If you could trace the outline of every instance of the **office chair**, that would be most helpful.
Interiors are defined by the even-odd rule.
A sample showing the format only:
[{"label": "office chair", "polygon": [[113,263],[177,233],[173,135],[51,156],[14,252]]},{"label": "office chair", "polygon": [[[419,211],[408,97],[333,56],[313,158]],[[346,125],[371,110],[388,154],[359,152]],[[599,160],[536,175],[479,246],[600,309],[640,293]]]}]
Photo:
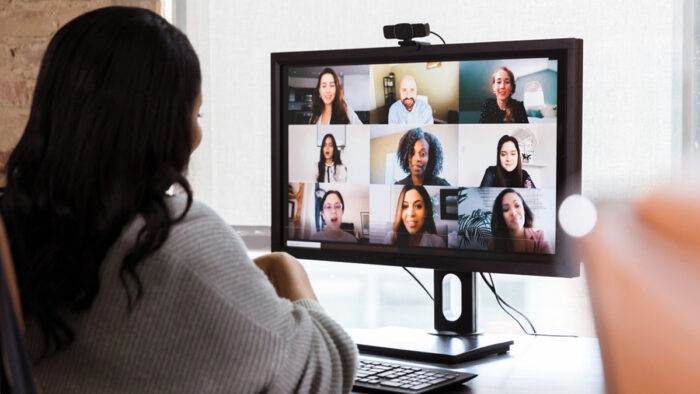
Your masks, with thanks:
[{"label": "office chair", "polygon": [[2,218],[0,218],[0,257],[2,269],[0,288],[0,354],[2,362],[0,381],[0,392],[11,394],[32,394],[40,392],[32,373],[31,366],[25,347],[22,333],[24,328],[18,289],[8,239]]}]

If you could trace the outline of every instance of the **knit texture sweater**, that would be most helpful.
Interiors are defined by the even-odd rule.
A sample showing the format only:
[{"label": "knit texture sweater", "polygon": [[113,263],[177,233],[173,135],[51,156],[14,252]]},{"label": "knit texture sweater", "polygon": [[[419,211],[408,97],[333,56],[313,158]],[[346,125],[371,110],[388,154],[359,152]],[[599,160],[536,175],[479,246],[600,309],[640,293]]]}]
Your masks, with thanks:
[{"label": "knit texture sweater", "polygon": [[[221,218],[205,205],[194,202],[184,220],[173,226],[164,245],[138,265],[137,271],[145,293],[128,314],[126,292],[119,279],[119,268],[125,255],[133,245],[144,220],[137,218],[129,225],[109,251],[101,267],[99,292],[88,312],[65,315],[75,332],[75,340],[70,346],[37,364],[34,370],[45,393],[276,393],[309,392],[329,393],[348,392],[351,388],[357,364],[357,350],[351,339],[342,328],[327,315],[315,300],[301,300],[293,303],[278,296],[263,272],[251,261],[241,240]],[[27,321],[27,340],[31,355],[36,358],[42,350],[43,341],[35,321],[29,317]],[[168,199],[173,215],[183,211],[186,199],[182,195]]]}]

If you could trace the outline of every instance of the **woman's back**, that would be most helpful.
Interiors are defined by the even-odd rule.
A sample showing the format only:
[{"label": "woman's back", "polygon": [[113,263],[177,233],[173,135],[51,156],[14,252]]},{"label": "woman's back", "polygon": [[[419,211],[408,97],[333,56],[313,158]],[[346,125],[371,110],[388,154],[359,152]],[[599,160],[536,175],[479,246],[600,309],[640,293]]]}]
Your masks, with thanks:
[{"label": "woman's back", "polygon": [[[208,207],[195,202],[183,221],[175,225],[164,245],[137,267],[144,289],[143,296],[128,313],[126,294],[119,278],[119,268],[124,255],[132,246],[142,222],[141,217],[132,222],[109,251],[100,271],[101,289],[87,313],[69,314],[66,321],[74,327],[75,340],[71,345],[36,365],[36,373],[45,392],[129,392],[289,392],[298,391],[333,392],[348,391],[353,378],[356,353],[352,341],[337,323],[327,317],[318,303],[311,300],[292,302],[279,298],[264,273],[253,265],[240,238]],[[28,318],[27,324],[30,353],[35,357],[41,354],[43,341],[35,319]],[[183,195],[167,199],[174,212],[181,212],[187,203]]]},{"label": "woman's back", "polygon": [[[27,127],[6,165],[7,184],[0,199],[0,211],[5,218],[27,322],[29,349],[35,360],[38,379],[45,392],[289,392],[294,390],[329,392],[350,389],[356,361],[356,349],[342,329],[321,311],[302,266],[289,255],[274,255],[251,262],[241,241],[215,213],[194,201],[185,173],[189,158],[202,136],[196,117],[201,103],[201,75],[197,56],[185,35],[157,14],[141,8],[109,7],[85,13],[62,27],[52,39],[43,58]],[[169,197],[167,192],[174,184],[184,191],[182,196]]]}]

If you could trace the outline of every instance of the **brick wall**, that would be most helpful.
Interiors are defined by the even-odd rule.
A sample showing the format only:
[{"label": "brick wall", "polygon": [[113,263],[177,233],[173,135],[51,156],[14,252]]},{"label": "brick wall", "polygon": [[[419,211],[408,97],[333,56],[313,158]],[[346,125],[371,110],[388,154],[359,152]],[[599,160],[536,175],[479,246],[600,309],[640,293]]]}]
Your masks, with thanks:
[{"label": "brick wall", "polygon": [[137,6],[160,12],[160,0],[0,0],[0,166],[4,165],[11,151],[18,141],[24,129],[29,113],[35,83],[43,53],[50,39],[60,27],[75,17],[90,10],[111,5]]}]

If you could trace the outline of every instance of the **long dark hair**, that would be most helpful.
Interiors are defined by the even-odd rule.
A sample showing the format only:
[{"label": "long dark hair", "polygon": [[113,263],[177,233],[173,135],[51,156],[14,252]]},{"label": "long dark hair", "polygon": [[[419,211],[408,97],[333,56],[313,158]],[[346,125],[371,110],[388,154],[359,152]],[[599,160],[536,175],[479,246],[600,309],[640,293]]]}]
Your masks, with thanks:
[{"label": "long dark hair", "polygon": [[509,230],[503,216],[503,208],[502,204],[504,196],[509,193],[514,193],[518,195],[522,203],[525,215],[524,228],[531,228],[534,224],[534,214],[520,194],[513,189],[508,188],[501,191],[495,199],[492,212],[491,230],[493,249],[497,251],[511,252],[514,250]]},{"label": "long dark hair", "polygon": [[325,104],[321,98],[319,92],[322,77],[326,74],[332,75],[335,85],[336,91],[332,105],[332,115],[329,124],[349,124],[350,122],[347,113],[347,105],[344,99],[343,89],[339,79],[333,69],[325,67],[319,75],[314,93],[313,103],[312,107],[313,113],[309,124],[316,124],[325,109]]},{"label": "long dark hair", "polygon": [[[523,187],[523,179],[522,162],[518,140],[514,137],[508,135],[504,135],[499,139],[497,147],[496,173],[497,187]],[[502,147],[506,142],[512,142],[516,147],[518,159],[517,166],[513,171],[509,172],[501,165],[500,154]],[[510,181],[515,177],[515,184],[509,184],[506,179],[507,177]]]},{"label": "long dark hair", "polygon": [[318,165],[318,173],[317,182],[324,182],[325,164],[325,158],[323,152],[324,147],[326,139],[330,137],[332,141],[333,147],[333,152],[332,159],[335,165],[343,165],[340,156],[340,152],[333,134],[328,133],[323,137],[321,146],[320,151],[320,155]]},{"label": "long dark hair", "polygon": [[511,94],[508,98],[506,102],[506,108],[505,112],[504,123],[514,123],[515,121],[513,114],[516,105],[515,100],[511,97],[515,92],[516,88],[516,84],[514,75],[512,71],[504,66],[497,68],[492,75],[492,87],[495,82],[495,76],[498,71],[503,70],[509,75],[510,81],[512,87]]},{"label": "long dark hair", "polygon": [[396,155],[401,168],[406,172],[410,174],[410,162],[411,158],[414,154],[414,149],[415,143],[419,140],[424,139],[428,142],[429,148],[429,158],[425,173],[425,179],[435,178],[441,173],[443,164],[443,152],[439,139],[429,132],[425,132],[420,128],[415,128],[406,132],[400,139]]},{"label": "long dark hair", "polygon": [[431,199],[426,189],[423,186],[409,185],[404,186],[399,195],[393,228],[394,233],[391,244],[393,245],[408,246],[410,235],[403,222],[402,217],[402,208],[406,193],[411,190],[415,190],[420,194],[425,206],[425,216],[423,226],[421,230],[422,233],[437,234],[436,227],[433,216],[433,207]]},{"label": "long dark hair", "polygon": [[[191,153],[194,104],[200,92],[201,74],[197,56],[185,35],[157,14],[143,8],[107,7],[83,14],[62,27],[51,40],[42,60],[27,126],[5,169],[7,184],[0,202],[0,210],[6,221],[25,315],[36,317],[44,337],[44,356],[71,343],[75,335],[62,313],[88,310],[100,290],[99,270],[108,250],[125,226],[139,214],[144,220],[134,246],[125,256],[119,271],[130,310],[144,293],[135,267],[164,243],[173,224],[181,220],[190,208],[192,197],[190,185],[183,175]],[[166,201],[166,190],[176,183],[187,193],[187,207],[178,217],[171,217]]]}]

